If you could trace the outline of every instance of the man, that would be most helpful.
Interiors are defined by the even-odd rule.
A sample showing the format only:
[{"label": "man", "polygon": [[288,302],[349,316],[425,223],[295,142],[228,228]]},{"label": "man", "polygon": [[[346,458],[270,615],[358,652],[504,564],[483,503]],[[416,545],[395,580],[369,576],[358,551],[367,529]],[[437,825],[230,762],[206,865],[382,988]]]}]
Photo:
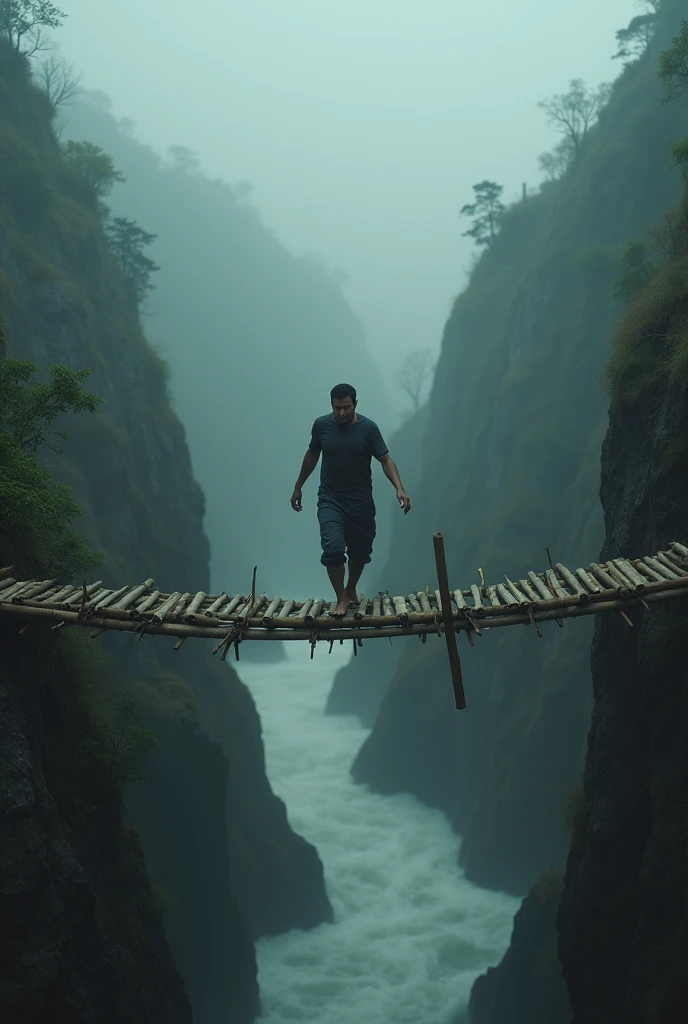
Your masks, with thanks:
[{"label": "man", "polygon": [[[322,553],[321,562],[326,568],[338,601],[331,614],[336,617],[346,616],[350,605],[357,603],[357,585],[365,564],[369,563],[375,534],[375,508],[372,492],[371,457],[377,458],[385,474],[395,488],[400,507],[406,515],[411,507],[411,502],[402,485],[397,468],[375,422],[357,413],[356,389],[347,384],[339,384],[331,390],[332,413],[317,418],[313,425],[311,437],[291,499],[291,507],[299,513],[302,509],[302,487],[317,465],[321,451],[323,456],[318,501],[318,519],[320,526]],[[349,574],[345,585],[346,554],[348,554]]]}]

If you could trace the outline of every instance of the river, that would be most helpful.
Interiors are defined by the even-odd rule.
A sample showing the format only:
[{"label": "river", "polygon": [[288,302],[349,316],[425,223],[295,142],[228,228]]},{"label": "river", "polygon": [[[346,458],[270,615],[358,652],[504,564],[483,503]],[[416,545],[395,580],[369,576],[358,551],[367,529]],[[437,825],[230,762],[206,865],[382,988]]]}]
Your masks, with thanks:
[{"label": "river", "polygon": [[240,675],[251,691],[262,719],[268,776],[275,792],[286,802],[291,826],[316,846],[323,862],[328,893],[334,908],[335,922],[307,932],[298,931],[259,941],[257,949],[264,1024],[448,1024],[467,1002],[475,976],[500,960],[508,944],[518,900],[504,894],[482,890],[466,880],[457,865],[459,840],[439,811],[426,807],[410,795],[380,796],[352,782],[348,769],[367,732],[354,717],[326,717],[321,713],[335,672],[351,654],[338,648],[329,656],[326,645],[320,643],[311,662],[307,644],[287,643],[287,660],[273,665],[241,664]]}]

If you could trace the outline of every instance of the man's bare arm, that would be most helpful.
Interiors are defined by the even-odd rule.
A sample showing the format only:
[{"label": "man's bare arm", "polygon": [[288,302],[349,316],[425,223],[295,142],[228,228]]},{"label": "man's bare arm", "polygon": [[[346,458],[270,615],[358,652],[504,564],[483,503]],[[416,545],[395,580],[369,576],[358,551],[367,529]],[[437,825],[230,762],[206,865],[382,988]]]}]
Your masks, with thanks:
[{"label": "man's bare arm", "polygon": [[406,515],[411,507],[411,502],[402,485],[397,467],[390,455],[387,454],[379,458],[383,471],[396,490],[396,495],[400,506]]},{"label": "man's bare arm", "polygon": [[315,452],[308,448],[304,457],[301,468],[290,500],[292,508],[296,511],[302,511],[302,488],[304,483],[312,473],[316,467],[320,456],[320,452]]}]

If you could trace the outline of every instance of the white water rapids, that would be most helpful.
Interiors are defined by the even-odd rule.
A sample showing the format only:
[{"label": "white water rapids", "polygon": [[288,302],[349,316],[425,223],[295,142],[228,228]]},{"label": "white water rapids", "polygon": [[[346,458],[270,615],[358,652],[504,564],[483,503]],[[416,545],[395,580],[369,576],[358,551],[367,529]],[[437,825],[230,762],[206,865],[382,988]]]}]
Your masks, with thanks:
[{"label": "white water rapids", "polygon": [[442,814],[405,795],[382,797],[351,781],[348,769],[367,732],[353,717],[327,717],[321,712],[335,672],[350,655],[338,649],[328,656],[326,645],[319,645],[311,662],[308,645],[291,643],[286,661],[276,664],[241,664],[240,675],[252,693],[262,720],[268,776],[275,792],[286,801],[291,826],[316,846],[324,865],[328,893],[336,921],[308,932],[296,931],[257,943],[263,1024],[448,1024],[467,1001],[476,976],[501,959],[509,941],[518,899],[481,889],[466,881],[457,865],[459,841]]}]

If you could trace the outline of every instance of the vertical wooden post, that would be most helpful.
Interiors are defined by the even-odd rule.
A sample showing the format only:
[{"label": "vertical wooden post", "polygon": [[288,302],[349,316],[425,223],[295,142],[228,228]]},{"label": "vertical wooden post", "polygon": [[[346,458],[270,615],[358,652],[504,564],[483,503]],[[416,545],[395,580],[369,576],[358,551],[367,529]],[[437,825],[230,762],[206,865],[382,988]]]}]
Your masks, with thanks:
[{"label": "vertical wooden post", "polygon": [[440,597],[446,644],[454,691],[456,709],[461,710],[466,708],[466,702],[462,679],[462,673],[456,640],[449,588],[443,538],[442,532],[433,534],[433,540]]}]

